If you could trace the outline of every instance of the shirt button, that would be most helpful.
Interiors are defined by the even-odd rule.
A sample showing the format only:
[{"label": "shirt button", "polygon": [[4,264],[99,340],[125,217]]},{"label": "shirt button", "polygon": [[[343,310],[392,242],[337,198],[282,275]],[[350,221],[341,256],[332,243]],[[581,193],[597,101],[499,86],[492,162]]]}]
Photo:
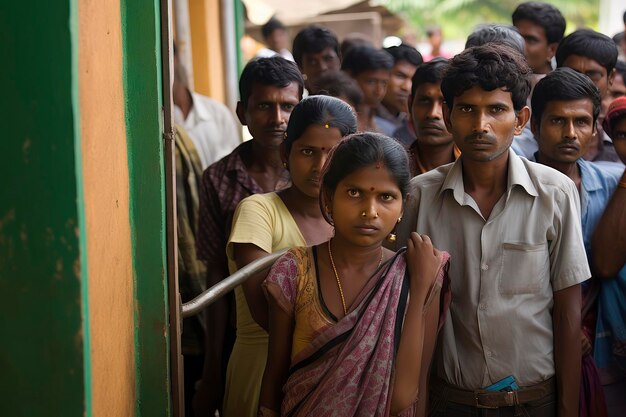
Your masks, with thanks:
[{"label": "shirt button", "polygon": [[486,351],[487,358],[488,357],[492,358],[490,357],[492,357],[492,352],[490,351]]},{"label": "shirt button", "polygon": [[479,304],[479,309],[481,310],[485,310],[487,309],[487,305],[483,303]]},{"label": "shirt button", "polygon": [[485,271],[489,269],[487,268],[489,268],[487,264],[482,264],[481,266],[481,270]]}]

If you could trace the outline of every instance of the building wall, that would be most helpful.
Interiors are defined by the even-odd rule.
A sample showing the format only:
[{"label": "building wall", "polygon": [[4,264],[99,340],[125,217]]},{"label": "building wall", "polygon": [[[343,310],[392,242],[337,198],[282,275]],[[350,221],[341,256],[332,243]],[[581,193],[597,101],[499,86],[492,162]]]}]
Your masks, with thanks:
[{"label": "building wall", "polygon": [[30,0],[4,3],[0,6],[1,50],[6,58],[0,69],[5,88],[0,98],[0,109],[5,130],[0,141],[1,172],[6,185],[0,188],[0,355],[0,415],[16,417],[59,416],[169,416],[170,410],[166,249],[160,30],[160,1],[154,0],[75,1],[38,2]]},{"label": "building wall", "polygon": [[220,0],[188,0],[190,21],[194,83],[195,90],[200,93],[222,102],[226,101],[224,64],[223,41]]},{"label": "building wall", "polygon": [[118,0],[78,2],[78,69],[80,116],[80,142],[82,161],[82,180],[84,184],[85,230],[87,256],[88,260],[90,349],[92,377],[93,416],[129,416],[133,414],[135,399],[133,296],[133,278],[130,224],[129,176],[124,105],[124,89],[122,75],[123,60],[120,4]]},{"label": "building wall", "polygon": [[1,52],[5,58],[0,73],[5,85],[0,98],[0,111],[4,127],[0,144],[2,184],[0,188],[0,332],[2,339],[0,350],[0,390],[0,416],[79,416],[90,401],[89,389],[83,384],[89,376],[89,355],[87,351],[89,329],[85,321],[86,257],[82,256],[84,245],[81,236],[83,226],[80,179],[77,175],[76,145],[78,136],[77,89],[73,51],[75,16],[71,2],[42,2],[35,7],[32,1],[3,2],[0,8]]}]

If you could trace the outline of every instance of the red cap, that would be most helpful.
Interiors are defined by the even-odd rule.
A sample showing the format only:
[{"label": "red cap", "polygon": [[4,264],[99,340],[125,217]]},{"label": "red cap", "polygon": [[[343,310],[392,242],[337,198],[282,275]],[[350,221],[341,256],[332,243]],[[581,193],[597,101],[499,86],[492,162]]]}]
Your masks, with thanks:
[{"label": "red cap", "polygon": [[606,116],[603,122],[603,129],[612,139],[612,130],[617,121],[626,116],[626,96],[621,96],[612,101],[608,108]]}]

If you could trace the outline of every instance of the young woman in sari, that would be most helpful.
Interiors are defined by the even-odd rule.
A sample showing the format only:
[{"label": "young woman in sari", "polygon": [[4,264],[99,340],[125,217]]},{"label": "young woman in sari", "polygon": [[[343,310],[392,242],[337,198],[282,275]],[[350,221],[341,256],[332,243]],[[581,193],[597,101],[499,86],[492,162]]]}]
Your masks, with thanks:
[{"label": "young woman in sari", "polygon": [[[356,117],[350,106],[339,99],[323,96],[313,96],[303,100],[296,106],[291,114],[283,145],[284,165],[290,172],[293,185],[282,192],[254,195],[242,200],[234,214],[233,225],[227,247],[230,268],[232,272],[263,256],[286,248],[316,244],[327,240],[332,234],[332,229],[324,220],[319,205],[321,170],[331,149],[344,136],[356,131]],[[254,417],[257,413],[260,388],[267,355],[267,303],[261,285],[266,274],[251,278],[235,290],[237,317],[237,338],[228,364],[223,412],[224,417]]]},{"label": "young woman in sari", "polygon": [[375,133],[363,133],[349,136],[340,142],[331,153],[322,181],[321,207],[336,232],[331,239],[316,246],[291,249],[274,264],[265,282],[269,303],[269,348],[260,401],[259,416],[362,416],[415,415],[417,400],[424,397],[419,388],[422,374],[429,366],[430,354],[423,354],[426,340],[435,341],[440,304],[440,293],[449,255],[435,250],[428,237],[413,233],[407,243],[407,249],[394,253],[382,247],[384,239],[394,240],[393,229],[400,220],[410,175],[407,155],[403,147],[393,139]]}]

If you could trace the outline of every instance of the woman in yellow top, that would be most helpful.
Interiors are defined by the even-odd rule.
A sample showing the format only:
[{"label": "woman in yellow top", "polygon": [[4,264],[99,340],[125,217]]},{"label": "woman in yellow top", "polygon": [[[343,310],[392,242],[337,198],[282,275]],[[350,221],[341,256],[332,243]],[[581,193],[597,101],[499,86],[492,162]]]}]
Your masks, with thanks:
[{"label": "woman in yellow top", "polygon": [[[231,273],[257,259],[283,249],[301,246],[312,246],[328,240],[332,235],[332,228],[324,219],[319,204],[321,171],[330,150],[343,137],[356,131],[356,117],[350,106],[341,100],[327,96],[312,96],[303,100],[296,106],[291,114],[283,146],[284,164],[291,174],[292,186],[281,192],[250,196],[242,201],[235,212],[231,234],[227,246],[227,253]],[[268,320],[268,305],[261,286],[266,274],[252,278],[236,289],[237,337],[228,365],[223,409],[224,417],[255,417],[257,413],[260,389],[267,356],[268,342],[267,326]]]}]

